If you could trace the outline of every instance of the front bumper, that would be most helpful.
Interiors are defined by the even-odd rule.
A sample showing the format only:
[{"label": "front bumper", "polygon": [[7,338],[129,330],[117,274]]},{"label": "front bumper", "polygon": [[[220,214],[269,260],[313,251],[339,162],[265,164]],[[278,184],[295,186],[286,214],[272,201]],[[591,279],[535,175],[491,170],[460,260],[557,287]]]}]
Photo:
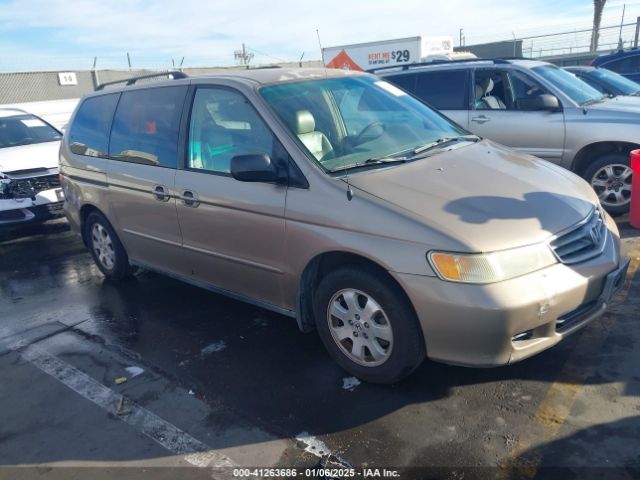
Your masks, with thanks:
[{"label": "front bumper", "polygon": [[62,216],[64,213],[62,208],[64,197],[61,187],[38,192],[34,198],[8,199],[0,199],[0,225],[5,225],[45,220]]},{"label": "front bumper", "polygon": [[604,313],[614,295],[622,288],[629,261],[620,262],[618,240],[611,233],[603,252],[600,256],[580,264],[568,265],[560,263],[534,273],[495,284],[478,285],[447,282],[434,277],[400,274],[395,276],[407,293],[415,308],[424,333],[428,356],[435,360],[458,365],[485,367],[509,364],[532,356],[552,346]]}]

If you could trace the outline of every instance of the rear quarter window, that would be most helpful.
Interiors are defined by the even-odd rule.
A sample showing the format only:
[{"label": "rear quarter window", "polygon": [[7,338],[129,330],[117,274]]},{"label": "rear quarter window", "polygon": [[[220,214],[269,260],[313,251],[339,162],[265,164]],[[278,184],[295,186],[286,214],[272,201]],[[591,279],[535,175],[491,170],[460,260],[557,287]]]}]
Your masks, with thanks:
[{"label": "rear quarter window", "polygon": [[69,144],[72,152],[79,155],[107,158],[108,154],[109,133],[113,116],[120,93],[90,97],[83,101],[78,110],[69,131]]},{"label": "rear quarter window", "polygon": [[122,95],[115,114],[109,147],[110,159],[170,168],[177,168],[178,139],[181,115],[188,86],[171,86],[125,91]]},{"label": "rear quarter window", "polygon": [[446,71],[442,71],[422,72],[418,73],[416,81],[415,95],[419,98],[440,110],[464,110],[468,109],[469,102],[468,97],[468,75],[466,70],[450,70]]}]

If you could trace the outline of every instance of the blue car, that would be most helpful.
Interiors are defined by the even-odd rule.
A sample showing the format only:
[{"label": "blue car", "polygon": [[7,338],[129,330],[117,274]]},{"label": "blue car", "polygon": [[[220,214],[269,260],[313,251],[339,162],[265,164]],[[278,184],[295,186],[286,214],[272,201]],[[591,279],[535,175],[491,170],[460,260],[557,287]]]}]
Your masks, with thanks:
[{"label": "blue car", "polygon": [[573,66],[563,68],[572,73],[595,89],[611,97],[620,96],[636,96],[640,97],[640,84],[608,69],[589,66]]},{"label": "blue car", "polygon": [[610,54],[601,55],[595,58],[590,65],[605,68],[620,74],[636,82],[640,82],[640,48],[636,48],[619,50]]}]

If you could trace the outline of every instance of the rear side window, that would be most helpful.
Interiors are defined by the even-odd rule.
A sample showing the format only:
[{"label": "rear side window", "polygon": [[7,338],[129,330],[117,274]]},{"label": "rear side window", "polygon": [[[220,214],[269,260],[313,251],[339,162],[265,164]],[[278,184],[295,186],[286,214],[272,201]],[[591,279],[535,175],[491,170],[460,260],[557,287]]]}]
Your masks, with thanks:
[{"label": "rear side window", "polygon": [[187,86],[171,86],[129,91],[123,93],[117,108],[112,128],[109,151],[111,159],[129,162],[172,168],[177,168],[177,147],[180,121],[183,105],[187,90]]},{"label": "rear side window", "polygon": [[394,84],[408,92],[414,95],[415,91],[417,74],[413,73],[408,74],[400,75],[392,75],[384,77],[384,79]]},{"label": "rear side window", "polygon": [[69,142],[71,150],[74,154],[89,156],[106,158],[108,154],[108,149],[109,133],[114,112],[120,94],[111,94],[87,98],[80,106],[74,120],[69,132]]},{"label": "rear side window", "polygon": [[631,73],[637,73],[640,69],[640,55],[636,55],[634,56],[630,56],[601,65],[603,67],[618,73],[626,74]]},{"label": "rear side window", "polygon": [[436,108],[442,110],[467,110],[469,105],[468,96],[467,70],[450,70],[447,71],[419,72],[416,84],[415,95],[419,98]]}]

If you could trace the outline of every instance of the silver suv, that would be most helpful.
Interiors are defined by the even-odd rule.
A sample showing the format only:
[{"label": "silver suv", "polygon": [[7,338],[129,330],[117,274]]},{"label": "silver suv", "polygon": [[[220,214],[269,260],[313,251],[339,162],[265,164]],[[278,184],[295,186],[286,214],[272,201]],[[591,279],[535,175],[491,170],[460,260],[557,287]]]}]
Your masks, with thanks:
[{"label": "silver suv", "polygon": [[61,173],[69,222],[82,236],[100,270],[110,279],[124,278],[138,265],[294,317],[303,331],[316,329],[332,357],[354,376],[373,382],[393,382],[409,374],[426,357],[454,364],[489,366],[516,362],[548,348],[602,314],[625,277],[628,261],[621,261],[618,231],[587,183],[567,170],[472,135],[393,85],[369,74],[318,69],[264,69],[207,77],[184,77],[175,73],[175,80],[107,88],[82,99],[61,145]]},{"label": "silver suv", "polygon": [[478,60],[457,61],[414,65],[374,70],[377,74],[441,111],[460,125],[476,134],[493,140],[522,152],[531,154],[558,164],[585,178],[597,193],[601,203],[611,213],[624,213],[629,209],[632,172],[629,165],[629,151],[640,147],[640,98],[619,97],[610,98],[568,72],[548,63],[530,60]]}]

